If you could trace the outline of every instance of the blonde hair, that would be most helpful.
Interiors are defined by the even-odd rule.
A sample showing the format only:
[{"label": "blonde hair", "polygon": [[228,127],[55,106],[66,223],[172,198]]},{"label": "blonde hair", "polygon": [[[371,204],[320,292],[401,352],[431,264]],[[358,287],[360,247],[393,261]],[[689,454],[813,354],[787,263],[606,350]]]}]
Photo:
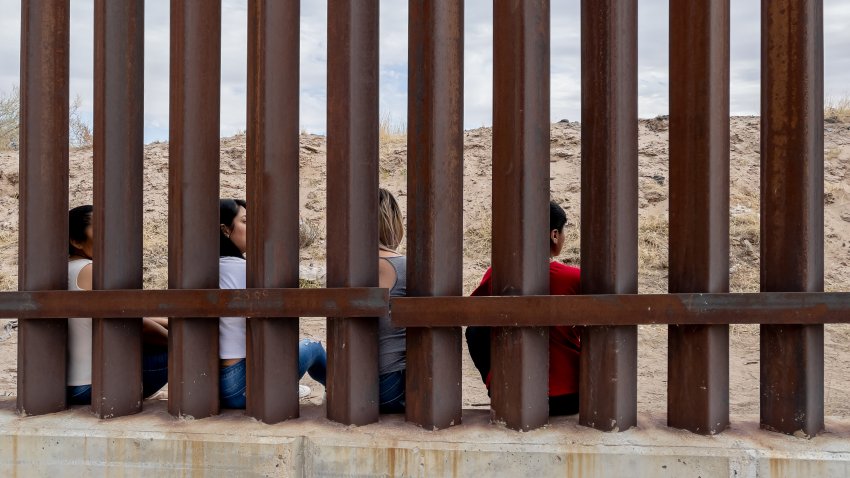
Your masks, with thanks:
[{"label": "blonde hair", "polygon": [[403,225],[403,220],[400,208],[394,196],[387,189],[379,188],[379,248],[395,252],[401,243],[404,235]]}]

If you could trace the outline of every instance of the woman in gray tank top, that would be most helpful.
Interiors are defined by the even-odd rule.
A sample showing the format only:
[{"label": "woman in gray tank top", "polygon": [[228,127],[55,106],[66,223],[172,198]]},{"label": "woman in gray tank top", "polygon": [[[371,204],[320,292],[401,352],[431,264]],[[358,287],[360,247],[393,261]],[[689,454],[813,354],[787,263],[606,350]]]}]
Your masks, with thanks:
[{"label": "woman in gray tank top", "polygon": [[[392,327],[389,316],[379,318],[379,401],[381,413],[403,413],[405,408],[406,337],[404,328]],[[390,297],[406,296],[406,257],[396,252],[404,236],[402,215],[397,201],[388,190],[381,188],[379,192],[379,286],[390,289]]]}]

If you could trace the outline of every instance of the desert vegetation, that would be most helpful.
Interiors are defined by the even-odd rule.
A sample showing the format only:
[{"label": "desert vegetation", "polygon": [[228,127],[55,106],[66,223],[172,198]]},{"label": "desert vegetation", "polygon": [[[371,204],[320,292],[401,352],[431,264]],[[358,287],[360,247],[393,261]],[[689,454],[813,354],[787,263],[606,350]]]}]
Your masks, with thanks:
[{"label": "desert vegetation", "polygon": [[[760,121],[758,117],[735,117],[731,119],[730,246],[730,280],[732,292],[755,292],[759,290],[759,247]],[[663,293],[667,291],[668,217],[668,121],[663,117],[639,121],[639,293]],[[850,110],[849,100],[832,100],[825,109],[824,167],[825,243],[825,282],[827,291],[850,291]],[[480,128],[464,132],[464,292],[469,293],[477,284],[489,263],[492,240],[491,183],[492,129]],[[326,137],[303,132],[300,136],[301,287],[320,287],[325,283]],[[168,143],[158,142],[145,146],[144,189],[144,282],[146,289],[167,287],[167,223]],[[580,123],[563,120],[551,126],[550,187],[552,196],[568,213],[567,242],[559,261],[580,266]],[[8,149],[0,152],[0,291],[17,289],[18,186],[18,152]],[[731,403],[733,415],[758,413],[758,372],[759,355],[758,326],[731,326]],[[642,413],[663,411],[666,400],[667,329],[663,326],[640,326],[639,331],[639,408]],[[843,372],[850,366],[850,325],[826,326],[826,414],[850,415],[850,376]],[[407,165],[406,126],[386,115],[381,121],[379,183],[393,192],[406,211]],[[221,197],[245,197],[246,151],[244,133],[220,140]],[[70,202],[72,206],[92,202],[92,150],[89,145],[71,149]],[[0,396],[15,394],[15,333],[11,329],[5,338],[0,328]],[[467,357],[464,363],[464,406],[486,406],[487,396]],[[320,318],[303,318],[302,335],[325,340],[325,321]]]}]

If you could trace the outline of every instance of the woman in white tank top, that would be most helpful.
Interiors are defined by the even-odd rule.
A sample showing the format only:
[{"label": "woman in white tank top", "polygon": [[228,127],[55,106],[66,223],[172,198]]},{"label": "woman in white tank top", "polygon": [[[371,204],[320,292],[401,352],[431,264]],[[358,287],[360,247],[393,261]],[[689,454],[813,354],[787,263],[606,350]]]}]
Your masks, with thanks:
[{"label": "woman in white tank top", "polygon": [[[92,318],[68,318],[67,399],[69,404],[76,405],[89,404],[91,400],[92,353]],[[93,206],[84,204],[69,211],[69,249],[68,290],[92,290],[92,273],[93,239],[92,220]],[[155,393],[167,383],[167,319],[145,319],[143,321],[143,393],[146,398]]]},{"label": "woman in white tank top", "polygon": [[[247,287],[246,272],[247,263],[244,257],[247,246],[247,205],[244,200],[232,199],[220,199],[220,232],[219,236],[220,250],[219,272],[221,289],[243,289]],[[221,407],[228,408],[243,409],[246,405],[246,319],[242,317],[220,317],[219,351],[221,368],[219,397]],[[326,352],[319,341],[302,339],[299,344],[299,378],[308,372],[313,379],[324,385],[326,376]],[[304,390],[299,390],[301,396],[305,395]],[[309,394],[309,388],[302,386],[305,390]]]}]

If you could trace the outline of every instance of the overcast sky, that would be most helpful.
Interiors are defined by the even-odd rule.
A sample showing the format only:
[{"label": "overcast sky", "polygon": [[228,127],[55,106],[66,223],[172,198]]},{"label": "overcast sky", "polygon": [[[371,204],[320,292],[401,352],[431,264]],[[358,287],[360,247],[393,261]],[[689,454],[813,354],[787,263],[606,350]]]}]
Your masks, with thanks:
[{"label": "overcast sky", "polygon": [[[491,124],[492,106],[492,0],[467,0],[465,15],[465,128],[473,128]],[[551,119],[580,120],[579,0],[552,0]],[[639,115],[644,118],[666,113],[668,109],[668,0],[639,0]],[[168,131],[169,0],[146,0],[145,75],[145,141],[166,140]],[[229,135],[246,127],[247,0],[223,0],[221,135]],[[326,47],[327,2],[318,0],[304,0],[302,4],[301,61],[301,126],[310,132],[323,133],[325,129]],[[760,0],[732,0],[731,71],[731,114],[757,114],[759,109]],[[407,0],[381,0],[380,107],[383,114],[400,123],[406,119],[407,49]],[[823,0],[825,13],[825,88],[827,97],[841,97],[850,94],[850,3],[846,0]],[[93,0],[71,0],[71,97],[78,95],[82,101],[81,114],[90,122],[92,113],[93,31]],[[7,92],[19,82],[20,26],[20,0],[0,0],[0,92]]]}]

